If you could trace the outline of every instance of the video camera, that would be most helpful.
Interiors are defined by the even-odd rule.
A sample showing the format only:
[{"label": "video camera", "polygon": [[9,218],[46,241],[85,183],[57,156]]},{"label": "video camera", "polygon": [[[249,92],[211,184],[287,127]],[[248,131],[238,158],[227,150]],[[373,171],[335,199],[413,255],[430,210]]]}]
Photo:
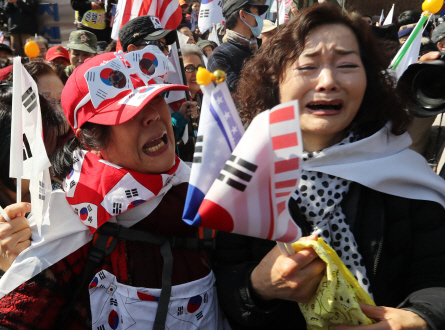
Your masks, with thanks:
[{"label": "video camera", "polygon": [[445,53],[443,50],[437,60],[413,64],[408,67],[399,80],[398,85],[401,88],[410,89],[411,99],[409,102],[408,107],[410,113],[416,117],[430,117],[445,112]]}]

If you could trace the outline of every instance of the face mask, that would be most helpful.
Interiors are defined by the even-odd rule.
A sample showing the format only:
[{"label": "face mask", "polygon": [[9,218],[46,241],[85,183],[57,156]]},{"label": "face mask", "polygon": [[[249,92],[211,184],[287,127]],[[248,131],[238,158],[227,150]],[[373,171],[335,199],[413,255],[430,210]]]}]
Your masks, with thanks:
[{"label": "face mask", "polygon": [[263,19],[260,17],[246,12],[246,14],[248,14],[255,17],[257,24],[256,28],[251,26],[240,17],[241,20],[248,26],[249,26],[254,37],[257,38],[261,33],[263,26]]}]

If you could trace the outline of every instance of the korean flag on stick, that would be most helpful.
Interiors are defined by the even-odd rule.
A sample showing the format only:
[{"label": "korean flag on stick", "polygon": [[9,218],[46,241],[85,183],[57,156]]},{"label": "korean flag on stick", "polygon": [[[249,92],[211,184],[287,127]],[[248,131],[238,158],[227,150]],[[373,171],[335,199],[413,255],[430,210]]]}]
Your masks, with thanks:
[{"label": "korean flag on stick", "polygon": [[[298,112],[298,101],[294,101],[278,106],[257,116],[253,121],[226,163],[223,167],[199,208],[194,224],[218,230],[283,242],[293,242],[299,239],[302,233],[300,228],[293,222],[288,210],[288,204],[291,194],[297,187],[301,171],[300,163],[302,154],[301,135]],[[215,144],[211,150],[220,150]]]},{"label": "korean flag on stick", "polygon": [[[10,173],[10,178],[16,178],[18,183],[22,179],[26,179],[30,180],[30,188],[32,209],[32,213],[35,218],[40,232],[43,216],[48,204],[49,196],[51,192],[51,184],[49,172],[50,163],[47,155],[43,139],[42,122],[37,85],[30,75],[22,66],[20,57],[14,58],[13,77],[13,104],[11,130]],[[21,202],[21,185],[17,183],[17,202]]]},{"label": "korean flag on stick", "polygon": [[237,145],[244,133],[244,129],[226,83],[224,82],[214,87],[212,82],[207,86],[200,85],[204,95],[202,106],[201,116],[190,179],[186,202],[183,215],[183,219],[189,224],[196,225],[200,225],[201,221],[198,209],[206,194],[218,176],[225,163]]}]

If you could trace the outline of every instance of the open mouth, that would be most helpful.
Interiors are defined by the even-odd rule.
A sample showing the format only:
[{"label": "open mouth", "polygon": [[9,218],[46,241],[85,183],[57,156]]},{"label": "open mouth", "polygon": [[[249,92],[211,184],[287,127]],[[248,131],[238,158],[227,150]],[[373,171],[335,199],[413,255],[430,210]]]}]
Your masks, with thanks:
[{"label": "open mouth", "polygon": [[150,141],[146,143],[143,147],[143,152],[147,154],[155,153],[156,152],[168,144],[167,136],[165,132],[160,138],[157,138]]},{"label": "open mouth", "polygon": [[342,109],[343,105],[344,104],[340,101],[336,100],[332,101],[314,101],[307,104],[306,107],[311,110],[316,111],[339,111]]}]

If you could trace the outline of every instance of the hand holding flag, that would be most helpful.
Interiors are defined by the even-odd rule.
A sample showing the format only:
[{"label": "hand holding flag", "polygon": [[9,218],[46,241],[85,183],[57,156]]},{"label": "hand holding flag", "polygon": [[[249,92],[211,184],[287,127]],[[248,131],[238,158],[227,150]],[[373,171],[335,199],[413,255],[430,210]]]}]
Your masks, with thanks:
[{"label": "hand holding flag", "polygon": [[36,219],[38,229],[40,234],[44,214],[47,208],[51,191],[51,182],[49,172],[50,163],[46,153],[43,137],[42,122],[38,91],[36,83],[22,65],[20,57],[14,58],[13,75],[13,107],[11,125],[10,171],[10,177],[17,179],[17,203],[21,202],[21,179],[30,179],[30,185],[29,187],[31,196],[32,212]]},{"label": "hand holding flag", "polygon": [[[244,135],[236,110],[230,97],[226,84],[222,83],[215,88],[211,82],[209,86],[201,86],[204,93],[200,127],[183,218],[189,224],[251,236],[285,242],[293,242],[301,238],[301,231],[291,218],[288,209],[288,203],[292,192],[296,189],[300,173],[300,162],[302,151],[298,112],[298,102],[295,101],[280,105],[257,116]],[[288,252],[282,249],[283,254]]]}]

